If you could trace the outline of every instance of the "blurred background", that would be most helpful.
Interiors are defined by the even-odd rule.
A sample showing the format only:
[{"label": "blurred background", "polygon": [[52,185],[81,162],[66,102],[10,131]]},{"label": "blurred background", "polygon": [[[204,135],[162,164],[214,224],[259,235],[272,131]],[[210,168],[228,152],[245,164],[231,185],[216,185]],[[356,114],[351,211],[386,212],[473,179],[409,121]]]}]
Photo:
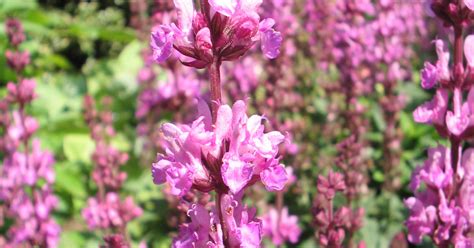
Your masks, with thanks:
[{"label": "blurred background", "polygon": [[[252,112],[268,117],[268,128],[286,133],[291,139],[282,149],[283,162],[292,168],[296,178],[281,197],[290,214],[297,216],[301,234],[294,245],[289,242],[280,247],[317,247],[315,236],[317,228],[313,215],[317,196],[316,179],[341,162],[341,143],[354,132],[348,120],[360,128],[357,139],[361,146],[355,154],[345,153],[347,160],[358,156],[363,178],[352,206],[364,208],[363,225],[353,236],[356,241],[364,240],[367,247],[408,247],[403,235],[395,236],[406,229],[403,224],[407,214],[402,200],[412,194],[408,189],[411,172],[426,156],[426,148],[437,144],[440,139],[432,127],[416,124],[412,117],[412,110],[430,97],[419,85],[423,60],[435,60],[435,49],[431,43],[436,29],[440,28],[417,1],[379,1],[374,1],[375,10],[350,20],[347,31],[341,26],[329,30],[330,22],[340,21],[331,6],[332,1],[267,0],[262,6],[262,16],[276,18],[276,29],[282,32],[284,41],[280,57],[271,61],[264,59],[260,51],[252,51],[235,63],[225,63],[222,73],[225,101],[228,105],[238,99],[246,99]],[[110,145],[128,154],[129,159],[122,168],[128,175],[120,193],[123,197],[130,195],[143,210],[143,214],[128,224],[127,229],[133,247],[169,247],[180,223],[186,220],[185,212],[167,191],[166,186],[154,185],[151,176],[151,165],[160,149],[159,124],[172,121],[186,123],[195,117],[195,100],[199,97],[208,98],[208,85],[205,71],[186,68],[176,60],[160,65],[152,61],[149,46],[149,35],[154,26],[172,21],[175,17],[172,0],[110,0],[88,1],[38,0],[0,0],[0,50],[3,55],[9,47],[5,26],[6,19],[14,17],[21,21],[26,37],[19,50],[29,50],[31,63],[24,70],[25,77],[36,79],[37,98],[26,111],[38,120],[40,126],[35,136],[41,140],[42,147],[54,153],[56,180],[53,189],[59,201],[53,216],[61,226],[60,247],[96,247],[101,244],[104,231],[90,231],[81,215],[89,197],[98,191],[91,177],[94,166],[93,154],[95,145],[84,117],[84,96],[89,95],[112,113],[115,135],[110,137]],[[272,205],[282,204],[276,194],[265,193],[261,185],[247,192],[246,201],[257,207],[259,216],[265,214]],[[373,36],[350,37],[361,44],[349,52],[340,48],[335,32],[355,36],[348,30],[371,30]],[[18,80],[15,72],[8,67],[5,56],[0,56],[0,96],[6,96],[6,83]],[[373,54],[375,58],[362,57],[357,62],[354,58],[363,53]],[[399,58],[382,58],[390,52],[403,55]],[[264,246],[275,247],[270,238],[265,238]],[[387,24],[393,23],[404,28],[399,30]],[[8,225],[2,225],[0,233],[5,233]],[[400,37],[392,44],[389,37]],[[380,30],[383,25],[387,26],[386,34]],[[372,38],[375,45],[364,44]],[[379,45],[381,50],[370,50]]]}]

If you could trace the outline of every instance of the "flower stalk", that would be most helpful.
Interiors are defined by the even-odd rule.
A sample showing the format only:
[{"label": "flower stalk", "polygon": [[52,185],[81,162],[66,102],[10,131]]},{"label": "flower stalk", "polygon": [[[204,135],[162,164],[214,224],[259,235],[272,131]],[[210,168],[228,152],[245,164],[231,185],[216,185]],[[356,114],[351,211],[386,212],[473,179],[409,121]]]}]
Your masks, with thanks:
[{"label": "flower stalk", "polygon": [[221,65],[221,61],[219,57],[217,56],[216,55],[212,62],[208,68],[209,77],[210,81],[211,101],[211,108],[213,123],[215,123],[217,116],[217,112],[222,102],[221,85],[220,69]]},{"label": "flower stalk", "polygon": [[[439,145],[435,148],[428,148],[428,159],[413,172],[410,187],[415,195],[405,200],[405,204],[410,211],[410,215],[405,223],[408,229],[408,241],[417,244],[422,241],[423,236],[428,236],[439,247],[473,247],[472,236],[473,225],[472,218],[472,197],[474,173],[474,148],[462,149],[465,141],[472,138],[474,129],[473,116],[474,91],[472,79],[470,75],[474,67],[474,35],[464,36],[464,29],[469,29],[472,25],[471,15],[474,8],[471,1],[433,1],[429,6],[432,14],[454,29],[453,58],[453,63],[450,67],[450,53],[442,40],[435,40],[438,62],[434,65],[426,61],[422,73],[421,86],[426,89],[436,88],[436,94],[432,100],[421,105],[414,111],[413,116],[416,122],[433,125],[441,136],[448,139],[450,143],[450,148]],[[467,62],[466,72],[464,65],[464,56]]]},{"label": "flower stalk", "polygon": [[281,133],[276,131],[264,133],[263,117],[256,115],[247,117],[245,101],[236,101],[232,107],[222,104],[221,81],[220,69],[222,61],[232,61],[241,57],[260,39],[262,43],[262,49],[268,58],[274,58],[278,55],[281,42],[281,35],[273,29],[274,21],[270,19],[261,20],[257,10],[260,4],[251,3],[234,5],[224,1],[200,0],[199,4],[200,10],[195,9],[193,0],[176,0],[174,3],[178,13],[178,25],[162,25],[151,34],[151,44],[154,59],[161,63],[168,59],[174,49],[184,65],[199,69],[208,68],[211,104],[200,101],[198,106],[199,116],[191,125],[175,125],[169,122],[162,126],[166,154],[158,154],[157,162],[153,164],[152,171],[155,184],[169,183],[173,195],[183,197],[191,191],[199,191],[204,193],[215,191],[215,203],[210,213],[204,205],[192,204],[187,212],[192,221],[182,225],[178,236],[173,241],[173,245],[190,244],[196,247],[212,246],[225,247],[260,247],[262,232],[262,223],[255,218],[255,211],[241,203],[245,189],[260,180],[270,192],[282,190],[288,178],[284,166],[279,162],[278,147],[285,139]]}]

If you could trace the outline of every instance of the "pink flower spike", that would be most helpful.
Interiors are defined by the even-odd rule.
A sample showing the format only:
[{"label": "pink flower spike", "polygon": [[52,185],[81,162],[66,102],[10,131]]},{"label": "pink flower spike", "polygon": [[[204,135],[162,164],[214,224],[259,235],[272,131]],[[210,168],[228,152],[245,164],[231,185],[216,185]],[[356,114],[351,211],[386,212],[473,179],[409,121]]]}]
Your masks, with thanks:
[{"label": "pink flower spike", "polygon": [[[473,68],[474,66],[474,35],[469,35],[465,38],[464,45],[464,53],[469,66],[469,67]],[[474,2],[473,0],[470,1],[473,2]]]}]

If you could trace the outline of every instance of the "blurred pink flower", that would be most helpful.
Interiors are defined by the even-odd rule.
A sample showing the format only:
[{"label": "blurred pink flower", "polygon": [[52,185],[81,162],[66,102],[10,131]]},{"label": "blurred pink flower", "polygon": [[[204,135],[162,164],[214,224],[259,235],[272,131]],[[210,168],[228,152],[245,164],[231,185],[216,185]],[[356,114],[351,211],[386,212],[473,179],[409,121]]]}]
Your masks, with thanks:
[{"label": "blurred pink flower", "polygon": [[274,245],[283,245],[287,241],[293,243],[297,243],[301,233],[301,229],[298,225],[298,217],[294,215],[289,215],[288,208],[284,207],[281,211],[281,213],[278,213],[279,210],[272,208],[268,210],[266,214],[262,217],[263,231],[263,235],[269,237]]}]

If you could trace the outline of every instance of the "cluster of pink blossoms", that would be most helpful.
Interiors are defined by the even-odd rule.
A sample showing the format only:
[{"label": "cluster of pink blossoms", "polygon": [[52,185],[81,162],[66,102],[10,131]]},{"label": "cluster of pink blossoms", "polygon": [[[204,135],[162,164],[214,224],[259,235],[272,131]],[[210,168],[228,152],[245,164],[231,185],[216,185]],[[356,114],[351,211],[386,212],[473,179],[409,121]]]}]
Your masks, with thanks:
[{"label": "cluster of pink blossoms", "polygon": [[[224,68],[225,92],[229,99],[244,99],[249,97],[253,100],[248,103],[265,117],[270,124],[268,130],[277,130],[287,135],[284,143],[280,145],[279,154],[288,162],[292,160],[292,155],[298,154],[298,148],[291,134],[303,126],[302,123],[287,117],[300,111],[302,106],[302,98],[296,89],[299,82],[295,73],[285,73],[295,67],[296,46],[298,23],[295,13],[296,3],[291,0],[269,0],[263,2],[258,12],[262,18],[269,17],[278,17],[275,21],[275,27],[281,34],[285,38],[280,49],[282,56],[272,60],[267,60],[261,57],[257,51],[251,51],[249,55],[231,64],[226,64]],[[263,224],[263,233],[277,246],[282,245],[286,242],[296,243],[301,232],[298,226],[298,217],[289,215],[288,210],[284,205],[284,196],[290,183],[288,181],[286,189],[275,192],[275,206],[270,205],[263,209],[266,214],[262,216]],[[257,87],[260,93],[264,92],[264,96],[256,97]]]},{"label": "cluster of pink blossoms", "polygon": [[[336,165],[343,173],[329,171],[327,177],[319,176],[317,184],[318,194],[314,202],[314,206],[313,210],[314,216],[314,221],[317,227],[317,235],[319,244],[323,247],[343,247],[344,242],[350,246],[354,246],[354,235],[363,225],[363,220],[365,212],[365,208],[353,208],[351,203],[358,198],[366,186],[364,177],[360,170],[360,156],[356,156],[361,152],[361,144],[354,144],[355,138],[352,136],[337,145],[340,155],[336,161]],[[344,205],[338,207],[334,205],[334,199],[337,192],[341,192],[345,199]],[[358,247],[365,247],[364,241],[360,241]]]},{"label": "cluster of pink blossoms", "polygon": [[[405,204],[411,211],[406,223],[408,230],[408,241],[418,244],[422,241],[423,236],[429,236],[435,244],[441,247],[448,247],[452,244],[456,247],[472,247],[474,244],[472,240],[472,230],[474,226],[473,209],[473,166],[474,160],[472,148],[463,149],[463,142],[471,138],[473,133],[472,108],[474,101],[474,90],[472,86],[474,82],[474,36],[470,35],[464,38],[464,30],[472,27],[472,12],[474,6],[472,1],[434,1],[428,1],[428,7],[432,15],[437,17],[447,26],[454,30],[453,56],[453,65],[450,67],[450,54],[442,40],[435,40],[438,62],[434,65],[427,61],[421,73],[421,84],[423,88],[428,89],[436,88],[436,94],[432,100],[420,106],[414,111],[413,116],[416,122],[433,125],[441,136],[450,140],[450,147],[440,146],[428,149],[428,158],[423,165],[417,168],[412,175],[410,187],[415,196],[405,200]],[[464,64],[463,54],[467,62],[467,68]]]},{"label": "cluster of pink blossoms", "polygon": [[[364,209],[360,208],[356,211],[352,211],[350,207],[344,206],[334,210],[333,202],[337,192],[345,192],[347,189],[343,175],[339,173],[330,171],[327,177],[319,176],[317,188],[319,196],[318,202],[314,210],[315,218],[315,222],[318,226],[317,236],[319,244],[323,247],[343,247],[344,240],[348,237],[348,243],[350,247],[352,244],[350,239],[354,232],[362,226],[362,221]],[[364,243],[360,242],[359,247],[364,247]]]},{"label": "cluster of pink blossoms", "polygon": [[217,204],[209,212],[204,206],[197,204],[192,205],[188,212],[191,222],[181,226],[179,234],[173,241],[173,247],[208,247],[212,248],[225,247],[259,247],[261,242],[262,229],[262,225],[261,221],[255,217],[256,213],[256,209],[252,208],[248,208],[242,204],[242,194],[233,195],[225,194],[220,198],[220,211]]},{"label": "cluster of pink blossoms", "polygon": [[153,50],[154,59],[160,62],[165,61],[176,50],[182,63],[197,68],[204,68],[212,63],[217,55],[221,61],[228,61],[237,59],[250,49],[256,41],[260,40],[263,53],[269,58],[278,57],[280,44],[282,40],[281,35],[272,28],[275,22],[273,19],[260,20],[257,10],[263,0],[228,0],[222,1],[212,0],[200,2],[201,11],[196,11],[192,0],[178,0],[174,2],[179,16],[178,24],[162,25],[152,33],[151,46]]},{"label": "cluster of pink blossoms", "polygon": [[262,233],[262,222],[255,217],[256,211],[243,205],[242,200],[244,189],[257,182],[262,182],[266,189],[272,191],[282,190],[288,178],[284,165],[279,162],[278,147],[286,138],[278,131],[265,133],[263,123],[264,117],[258,115],[246,116],[247,105],[242,101],[237,101],[232,107],[222,104],[221,94],[220,69],[222,61],[236,60],[247,52],[257,40],[261,40],[263,51],[268,58],[276,58],[282,40],[280,33],[273,30],[274,21],[270,19],[260,20],[257,10],[262,1],[242,0],[230,0],[222,1],[206,0],[200,1],[199,10],[194,9],[193,0],[176,0],[175,5],[178,12],[178,24],[164,25],[151,34],[151,45],[155,60],[162,63],[176,50],[183,65],[198,68],[207,68],[209,73],[211,97],[211,109],[202,101],[198,104],[199,117],[189,125],[164,124],[161,129],[165,140],[165,154],[158,154],[157,161],[152,167],[153,179],[156,184],[169,183],[172,194],[183,197],[192,190],[203,192],[216,191],[215,203],[206,205],[193,204],[187,213],[192,221],[181,226],[179,235],[173,241],[173,247],[260,247]]},{"label": "cluster of pink blossoms", "polygon": [[264,236],[268,236],[271,240],[273,244],[278,245],[283,245],[287,240],[292,243],[297,243],[300,235],[301,234],[301,230],[298,225],[298,217],[294,215],[290,215],[287,206],[281,209],[277,209],[273,207],[268,210],[268,213],[262,217],[263,225],[263,232]]},{"label": "cluster of pink blossoms", "polygon": [[[338,144],[339,155],[334,162],[342,174],[341,179],[345,186],[342,192],[346,199],[343,206],[335,206],[344,213],[344,218],[320,218],[335,210],[327,197],[317,197],[315,204],[315,218],[319,229],[317,234],[321,245],[326,247],[341,246],[345,244],[351,245],[353,235],[361,226],[364,212],[362,208],[351,209],[354,201],[367,191],[367,171],[371,161],[363,155],[367,146],[366,133],[371,127],[365,113],[367,110],[360,99],[366,98],[379,100],[385,124],[383,132],[383,158],[378,161],[385,174],[384,190],[395,190],[401,186],[397,170],[401,151],[401,133],[398,127],[398,114],[404,107],[404,98],[398,95],[396,88],[401,81],[409,78],[411,70],[410,63],[414,54],[409,45],[423,32],[422,4],[411,1],[401,1],[385,0],[381,1],[359,0],[337,0],[335,1],[306,1],[304,11],[309,21],[304,23],[309,34],[309,43],[308,52],[313,52],[317,60],[316,67],[324,72],[336,69],[339,77],[338,81],[323,82],[323,86],[330,98],[336,99],[329,103],[327,132],[338,138],[348,132],[350,136]],[[339,221],[338,225],[327,224],[332,221]],[[341,119],[342,126],[338,126],[337,118]],[[374,89],[382,89],[380,93]]]},{"label": "cluster of pink blossoms", "polygon": [[[132,197],[128,196],[125,200],[121,200],[119,194],[121,187],[127,176],[125,172],[120,171],[120,167],[128,161],[128,155],[117,150],[108,144],[111,138],[115,133],[112,124],[112,112],[105,110],[101,112],[97,111],[93,98],[87,95],[84,100],[85,118],[91,132],[91,136],[96,143],[96,147],[92,157],[95,167],[92,173],[92,178],[96,184],[98,190],[97,195],[88,199],[87,205],[82,211],[82,215],[86,222],[90,230],[102,229],[110,231],[104,239],[106,243],[115,242],[115,236],[120,236],[124,243],[128,243],[127,239],[126,228],[127,223],[138,217],[142,214],[142,209],[135,204]],[[109,108],[111,103],[110,98],[104,98],[104,104],[105,108]]]},{"label": "cluster of pink blossoms", "polygon": [[[166,114],[172,112],[174,120],[180,122],[189,121],[190,117],[186,118],[182,115],[191,108],[195,98],[199,96],[200,92],[201,81],[195,71],[190,68],[182,66],[177,59],[171,59],[157,66],[153,60],[153,51],[149,48],[145,48],[142,52],[144,66],[139,72],[137,77],[140,89],[135,115],[139,122],[137,129],[137,133],[143,140],[145,153],[144,151],[142,159],[149,163],[153,158],[145,155],[152,154],[158,150],[160,146],[160,134],[156,125]],[[157,0],[152,3],[152,11],[151,18],[146,19],[136,25],[140,25],[139,31],[139,35],[147,33],[146,39],[150,30],[156,30],[160,29],[160,23],[173,21],[173,5],[171,0]],[[147,6],[146,1],[134,1],[130,3],[138,11],[145,11]],[[136,13],[137,17],[133,19],[136,21],[145,13]],[[157,77],[157,73],[166,75],[166,77]]]},{"label": "cluster of pink blossoms", "polygon": [[207,192],[214,190],[230,191],[233,195],[258,181],[262,182],[268,190],[275,191],[282,190],[288,178],[284,166],[278,162],[278,145],[284,141],[285,137],[280,133],[276,131],[265,133],[262,123],[263,117],[256,115],[250,117],[246,116],[246,104],[242,101],[237,101],[232,108],[227,105],[221,105],[218,111],[216,122],[214,126],[211,125],[212,121],[210,112],[206,105],[201,106],[202,115],[190,125],[183,125],[177,126],[170,123],[164,124],[162,128],[167,144],[166,154],[158,154],[158,161],[153,166],[154,182],[159,184],[167,182],[172,186],[172,193],[176,195],[183,195],[192,188]]},{"label": "cluster of pink blossoms", "polygon": [[36,98],[36,82],[31,79],[23,78],[21,73],[29,61],[29,55],[27,51],[21,52],[17,48],[25,39],[21,23],[15,19],[7,19],[6,24],[6,31],[10,43],[15,50],[6,52],[7,64],[17,73],[18,83],[9,82],[7,86],[7,94],[5,98],[0,100],[0,125],[2,133],[0,140],[0,150],[3,156],[3,163],[0,172],[0,209],[2,217],[0,222],[2,226],[7,223],[12,222],[8,228],[7,236],[0,238],[0,247],[16,247],[24,245],[46,247],[57,247],[61,229],[51,216],[52,211],[56,208],[58,201],[52,190],[55,179],[53,155],[49,152],[41,149],[39,140],[30,140],[39,127],[38,122],[32,117],[27,115],[25,108]]},{"label": "cluster of pink blossoms", "polygon": [[293,171],[292,167],[287,166],[286,169],[288,176],[288,180],[285,189],[276,193],[276,201],[275,206],[269,206],[268,210],[264,211],[266,212],[262,217],[263,235],[271,240],[274,245],[279,246],[283,245],[288,241],[293,244],[297,243],[302,232],[298,224],[299,221],[297,215],[290,215],[288,208],[284,205],[283,194],[287,191],[290,186],[296,182],[297,178],[293,175]]}]

